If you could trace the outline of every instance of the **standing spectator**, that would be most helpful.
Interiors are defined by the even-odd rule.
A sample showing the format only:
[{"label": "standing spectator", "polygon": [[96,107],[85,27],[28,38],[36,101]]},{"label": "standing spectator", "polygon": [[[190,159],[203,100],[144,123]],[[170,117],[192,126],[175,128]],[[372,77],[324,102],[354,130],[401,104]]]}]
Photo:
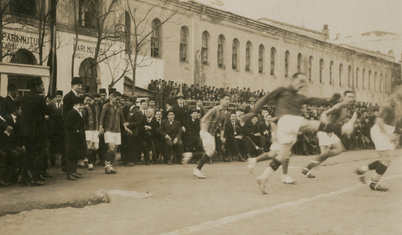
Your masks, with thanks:
[{"label": "standing spectator", "polygon": [[181,93],[176,97],[177,103],[172,106],[174,111],[175,111],[175,120],[176,120],[180,123],[181,127],[181,128],[184,132],[184,124],[186,120],[187,120],[189,115],[188,112],[189,112],[188,107],[187,105],[184,105],[184,98],[182,94]]},{"label": "standing spectator", "polygon": [[77,172],[77,160],[86,157],[87,149],[85,133],[85,122],[82,114],[84,107],[84,101],[83,97],[76,97],[73,103],[74,105],[72,110],[70,110],[65,119],[65,130],[66,136],[65,140],[66,152],[67,165],[66,172],[68,180],[75,180],[78,178],[83,178],[82,174]]},{"label": "standing spectator", "polygon": [[244,112],[245,114],[249,113],[251,109],[253,109],[256,102],[256,99],[252,97],[249,99],[249,101],[250,105],[248,105],[244,108]]},{"label": "standing spectator", "polygon": [[127,135],[128,145],[128,150],[127,157],[125,160],[126,162],[123,161],[122,165],[129,166],[135,166],[135,165],[141,157],[141,141],[139,137],[139,130],[141,123],[142,119],[142,115],[138,108],[137,109],[136,103],[137,97],[133,96],[128,98],[132,100],[133,104],[130,108],[129,112],[127,116],[127,122],[129,123],[128,128],[130,129],[131,133],[124,131],[122,134]]},{"label": "standing spectator", "polygon": [[11,113],[11,109],[15,109],[15,99],[17,98],[18,94],[18,87],[14,84],[12,83],[7,86],[8,95],[1,101],[1,112],[3,116],[4,116]]},{"label": "standing spectator", "polygon": [[32,91],[25,95],[22,101],[22,120],[23,136],[24,136],[26,152],[29,163],[30,170],[32,174],[32,184],[36,186],[44,185],[43,177],[50,177],[51,175],[46,172],[46,165],[47,161],[45,153],[45,150],[47,146],[47,132],[46,119],[48,119],[49,111],[45,99],[41,96],[44,91],[44,86],[41,77],[37,77],[28,82]]},{"label": "standing spectator", "polygon": [[53,123],[52,127],[54,128],[50,131],[49,148],[51,165],[55,167],[55,161],[57,153],[61,154],[63,160],[65,159],[64,134],[64,129],[63,106],[62,100],[63,96],[63,91],[57,89],[56,94],[56,98],[49,103],[49,107],[50,111],[49,120]]}]

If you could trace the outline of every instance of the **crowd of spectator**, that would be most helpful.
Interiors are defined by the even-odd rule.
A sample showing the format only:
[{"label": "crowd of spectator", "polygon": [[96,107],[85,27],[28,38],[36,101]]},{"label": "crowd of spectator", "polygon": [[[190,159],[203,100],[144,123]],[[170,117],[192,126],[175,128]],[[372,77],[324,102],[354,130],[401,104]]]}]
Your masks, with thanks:
[{"label": "crowd of spectator", "polygon": [[[203,147],[199,134],[200,128],[200,120],[213,105],[219,95],[226,94],[234,105],[230,105],[225,128],[225,143],[221,143],[221,138],[216,138],[217,153],[210,159],[225,161],[244,161],[270,149],[271,141],[271,119],[275,117],[275,107],[273,103],[266,106],[248,122],[243,122],[243,115],[249,113],[257,100],[267,93],[263,90],[252,91],[248,88],[216,88],[212,86],[183,85],[182,91],[178,84],[171,81],[159,80],[150,82],[148,89],[156,92],[157,96],[148,100],[132,96],[126,96],[110,88],[108,98],[105,89],[100,89],[98,94],[82,94],[82,81],[78,78],[73,78],[71,91],[63,97],[63,91],[57,91],[54,97],[43,97],[43,83],[38,77],[28,83],[32,91],[22,97],[18,97],[18,87],[13,84],[8,84],[8,96],[0,100],[0,185],[7,185],[16,181],[25,185],[44,185],[44,181],[52,176],[46,170],[51,166],[55,167],[57,156],[61,156],[61,168],[67,175],[67,179],[72,180],[84,177],[77,171],[76,166],[85,166],[91,171],[98,165],[104,167],[107,174],[117,173],[112,167],[115,157],[115,152],[119,151],[121,155],[120,165],[129,167],[141,163],[145,165],[166,163],[170,165],[182,163],[183,153],[193,152],[192,162],[196,163],[202,155]],[[347,150],[370,149],[374,147],[370,137],[370,129],[374,124],[379,108],[377,104],[356,102],[349,114],[358,112],[358,119],[354,133],[349,136],[343,136],[342,140]],[[293,149],[295,155],[306,155],[319,154],[318,140],[316,133],[301,133]],[[306,119],[319,119],[321,112],[329,107],[304,106],[302,111]],[[114,141],[112,145],[106,136],[108,132],[113,132]]]}]

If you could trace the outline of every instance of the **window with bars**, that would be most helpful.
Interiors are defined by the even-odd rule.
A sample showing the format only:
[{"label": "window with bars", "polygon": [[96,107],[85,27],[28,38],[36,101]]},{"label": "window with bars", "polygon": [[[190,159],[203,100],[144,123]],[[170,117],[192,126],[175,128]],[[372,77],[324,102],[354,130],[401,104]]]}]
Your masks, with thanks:
[{"label": "window with bars", "polygon": [[320,61],[319,76],[319,80],[321,84],[323,81],[323,75],[324,65],[324,61],[322,58]]},{"label": "window with bars", "polygon": [[349,64],[348,71],[348,87],[352,87],[352,83],[351,85],[352,81],[352,77],[351,79],[352,74],[352,70],[350,65]]},{"label": "window with bars", "polygon": [[251,55],[252,45],[250,41],[248,41],[246,45],[246,60],[245,71],[250,71],[251,63]]},{"label": "window with bars", "polygon": [[259,47],[258,64],[258,69],[259,67],[258,71],[259,73],[263,73],[264,71],[264,59],[265,49],[263,45],[261,44]]},{"label": "window with bars", "polygon": [[369,71],[368,74],[368,90],[371,90],[371,71]]},{"label": "window with bars", "polygon": [[285,54],[285,77],[288,77],[289,73],[289,63],[290,55],[289,51],[286,51]]},{"label": "window with bars", "polygon": [[187,50],[188,32],[188,28],[185,26],[184,25],[181,29],[180,34],[180,61],[182,62],[186,62],[187,60]]},{"label": "window with bars", "polygon": [[378,91],[377,78],[377,72],[375,72],[374,75],[374,81],[373,85],[374,87],[374,91]]},{"label": "window with bars", "polygon": [[313,62],[313,58],[311,55],[309,58],[309,72],[308,77],[309,75],[309,81],[312,81],[312,72]]},{"label": "window with bars", "polygon": [[270,62],[270,66],[271,66],[270,70],[270,74],[273,75],[274,75],[275,71],[275,64],[276,50],[273,46],[271,49]]},{"label": "window with bars", "polygon": [[339,86],[342,86],[342,77],[343,69],[343,65],[342,62],[339,66]]},{"label": "window with bars", "polygon": [[204,31],[202,35],[202,39],[201,56],[201,60],[202,64],[207,65],[208,65],[208,43],[209,35],[207,31]]},{"label": "window with bars", "polygon": [[218,62],[218,67],[220,68],[224,68],[224,47],[225,39],[223,35],[220,35],[218,39],[218,54],[217,52],[218,56],[217,55]]},{"label": "window with bars", "polygon": [[154,19],[152,23],[152,28],[151,45],[151,57],[157,58],[160,57],[161,53],[161,43],[160,45],[161,39],[161,21],[160,23],[159,19]]},{"label": "window with bars", "polygon": [[[9,8],[11,13],[18,14],[26,15],[31,16],[35,16],[36,14],[36,0],[10,0],[9,3]],[[81,2],[83,0],[80,0],[80,4]]]},{"label": "window with bars", "polygon": [[330,64],[329,75],[329,82],[332,86],[333,84],[333,75],[332,77],[333,73],[333,63],[331,60]]},{"label": "window with bars", "polygon": [[96,20],[95,16],[96,12],[95,13],[96,0],[79,0],[79,22],[80,26],[87,28],[96,28]]},{"label": "window with bars", "polygon": [[233,69],[237,70],[238,68],[238,57],[239,43],[237,39],[234,39],[232,47],[232,69]]},{"label": "window with bars", "polygon": [[301,70],[302,58],[302,56],[299,52],[297,60],[297,72],[299,72],[300,74]]}]

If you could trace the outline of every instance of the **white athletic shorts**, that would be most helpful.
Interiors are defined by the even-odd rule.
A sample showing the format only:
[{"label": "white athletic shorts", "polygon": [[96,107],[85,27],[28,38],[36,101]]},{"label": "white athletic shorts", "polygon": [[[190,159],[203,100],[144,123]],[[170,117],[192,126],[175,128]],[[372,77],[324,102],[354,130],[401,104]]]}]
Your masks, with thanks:
[{"label": "white athletic shorts", "polygon": [[392,135],[395,129],[396,128],[385,124],[384,123],[385,132],[377,125],[379,124],[375,124],[371,129],[370,134],[371,132],[371,137],[375,145],[375,147],[377,151],[394,150],[395,148],[395,144],[393,140],[388,135]]},{"label": "white athletic shorts", "polygon": [[99,142],[99,131],[93,130],[87,130],[85,131],[86,141],[96,142]]},{"label": "white athletic shorts", "polygon": [[297,138],[298,133],[299,135],[299,130],[302,124],[304,117],[291,115],[285,115],[279,119],[278,123],[277,134],[278,140],[280,144],[288,144],[296,142]]},{"label": "white athletic shorts", "polygon": [[317,134],[319,142],[319,146],[331,146],[333,144],[337,143],[341,141],[337,135],[333,133],[328,133],[319,131]]},{"label": "white athletic shorts", "polygon": [[121,145],[121,135],[120,133],[106,132],[104,134],[105,143],[114,143],[116,145]]},{"label": "white athletic shorts", "polygon": [[200,134],[200,136],[202,140],[205,153],[209,156],[213,156],[212,155],[215,151],[215,137],[213,136],[208,132],[202,131],[201,129]]},{"label": "white athletic shorts", "polygon": [[273,151],[280,151],[281,150],[281,146],[278,141],[274,141],[270,147],[270,150]]}]

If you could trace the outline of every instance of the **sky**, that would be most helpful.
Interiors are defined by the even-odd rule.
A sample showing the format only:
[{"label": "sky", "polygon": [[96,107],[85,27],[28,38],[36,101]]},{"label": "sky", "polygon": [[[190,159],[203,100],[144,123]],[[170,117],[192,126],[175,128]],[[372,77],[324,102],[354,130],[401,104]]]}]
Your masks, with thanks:
[{"label": "sky", "polygon": [[303,26],[310,29],[321,31],[324,24],[328,24],[330,32],[330,39],[335,38],[336,34],[340,33],[341,37],[375,30],[384,31],[402,34],[402,0],[195,0],[202,3],[256,20],[263,17],[299,26]]}]

